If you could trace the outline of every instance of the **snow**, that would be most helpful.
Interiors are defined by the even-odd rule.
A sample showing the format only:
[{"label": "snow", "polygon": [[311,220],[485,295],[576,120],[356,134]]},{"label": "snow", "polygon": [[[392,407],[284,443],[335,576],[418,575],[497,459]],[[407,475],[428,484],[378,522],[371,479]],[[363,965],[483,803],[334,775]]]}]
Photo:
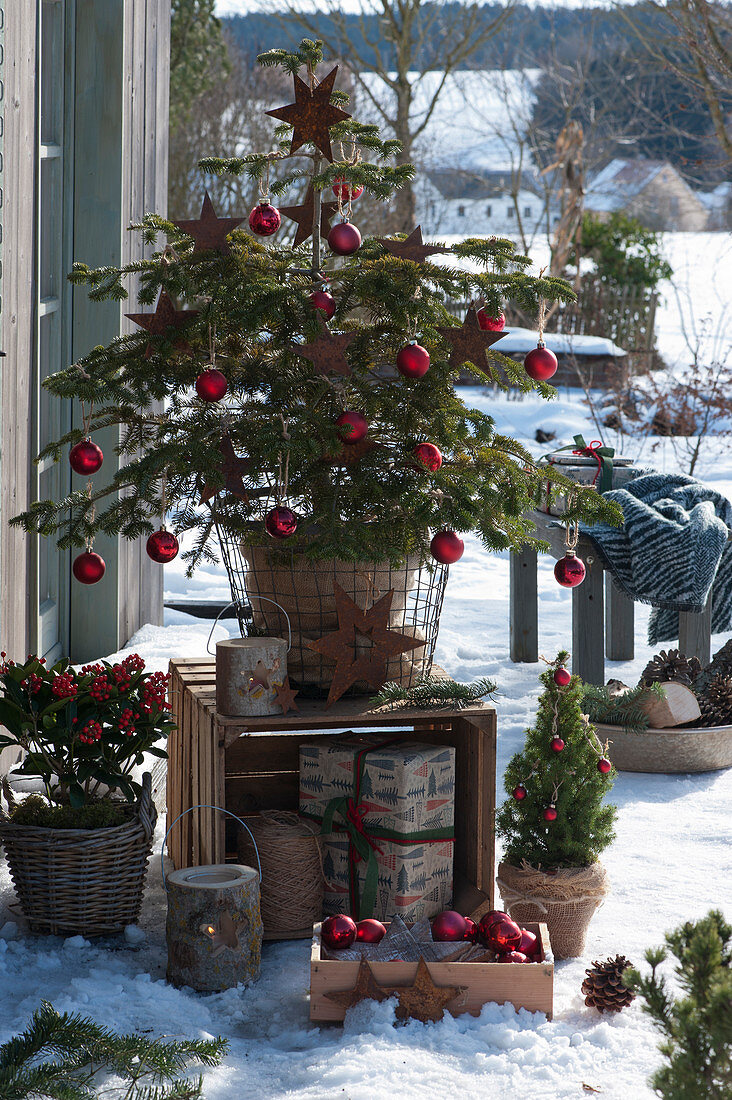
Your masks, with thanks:
[{"label": "snow", "polygon": [[[580,356],[604,356],[621,357],[625,354],[624,350],[607,338],[594,336],[557,333],[547,333],[544,338],[546,346],[551,350],[558,353],[568,353]],[[537,346],[538,331],[517,327],[506,328],[506,336],[493,345],[496,351],[506,354],[516,354],[528,352]]]}]

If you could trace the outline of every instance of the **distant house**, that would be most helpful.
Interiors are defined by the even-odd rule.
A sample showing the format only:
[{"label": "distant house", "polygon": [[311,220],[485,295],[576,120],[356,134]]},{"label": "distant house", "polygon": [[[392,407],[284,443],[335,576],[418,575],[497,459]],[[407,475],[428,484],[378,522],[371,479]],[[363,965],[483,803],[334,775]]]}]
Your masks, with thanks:
[{"label": "distant house", "polygon": [[434,235],[466,234],[485,235],[515,235],[522,231],[527,238],[550,227],[559,214],[552,205],[547,212],[545,195],[537,175],[532,171],[524,171],[517,186],[510,168],[494,170],[477,168],[471,171],[439,169],[428,170],[415,187],[417,218],[426,233]]},{"label": "distant house", "polygon": [[701,196],[691,189],[675,169],[667,162],[636,158],[627,160],[614,159],[589,181],[585,198],[585,209],[602,217],[621,211],[636,218],[649,228],[658,231],[698,231],[707,229],[709,214]]}]

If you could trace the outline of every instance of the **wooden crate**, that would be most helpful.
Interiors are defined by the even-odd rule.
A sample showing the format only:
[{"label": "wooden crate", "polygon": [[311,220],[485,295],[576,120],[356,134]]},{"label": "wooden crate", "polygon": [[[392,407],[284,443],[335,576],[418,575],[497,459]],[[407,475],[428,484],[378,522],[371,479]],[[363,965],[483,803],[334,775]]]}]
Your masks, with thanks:
[{"label": "wooden crate", "polygon": [[[252,718],[232,718],[215,713],[215,662],[207,660],[175,659],[170,662],[170,694],[176,729],[169,738],[167,801],[168,828],[185,809],[202,804],[221,807],[241,817],[263,809],[299,809],[299,745],[354,729],[398,733],[402,738],[456,747],[455,828],[455,904],[468,913],[480,905],[493,908],[496,726],[495,708],[483,703],[465,710],[393,712],[375,715],[364,710],[364,698],[342,699],[326,712],[322,700],[297,700],[301,714]],[[176,868],[219,863],[236,854],[236,821],[206,808],[185,815],[175,826],[168,840],[168,850]]]},{"label": "wooden crate", "polygon": [[[465,992],[460,994],[446,1007],[454,1017],[466,1012],[477,1017],[486,1002],[511,1003],[516,1009],[524,1008],[529,1011],[545,1013],[548,1019],[552,1019],[554,966],[546,923],[527,923],[525,927],[539,937],[542,945],[542,960],[535,963],[429,962],[427,966],[434,981],[437,985],[465,987]],[[359,965],[357,961],[339,961],[335,959],[321,959],[320,923],[314,927],[311,955],[310,1020],[316,1023],[342,1023],[346,1010],[326,997],[325,993],[349,990],[355,986]],[[370,963],[376,983],[387,986],[409,985],[415,980],[418,962],[383,961]]]}]

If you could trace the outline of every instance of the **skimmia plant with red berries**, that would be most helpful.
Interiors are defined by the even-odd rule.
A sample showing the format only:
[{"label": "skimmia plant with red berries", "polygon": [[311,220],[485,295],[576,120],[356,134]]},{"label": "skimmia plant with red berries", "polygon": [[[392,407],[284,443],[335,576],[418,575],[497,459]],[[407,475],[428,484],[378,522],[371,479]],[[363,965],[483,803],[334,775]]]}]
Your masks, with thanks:
[{"label": "skimmia plant with red berries", "polygon": [[[304,40],[296,51],[275,50],[261,56],[260,64],[279,66],[294,78],[294,102],[268,112],[278,120],[270,149],[225,161],[213,158],[200,163],[210,173],[247,174],[260,182],[261,201],[254,209],[219,218],[206,196],[200,219],[174,223],[150,213],[137,228],[155,252],[123,269],[75,264],[71,279],[96,299],[126,299],[131,275],[137,280],[140,305],[128,313],[138,327],[47,380],[51,393],[81,402],[84,424],[49,446],[43,454],[67,462],[87,480],[64,499],[38,501],[16,521],[68,546],[87,547],[74,574],[86,584],[101,579],[104,565],[91,548],[97,532],[145,539],[153,561],[169,561],[178,549],[176,534],[195,532],[188,566],[211,555],[216,520],[245,535],[249,543],[281,544],[320,559],[400,562],[413,551],[455,562],[463,549],[458,532],[475,531],[490,551],[531,544],[534,528],[525,515],[548,480],[571,491],[568,518],[617,520],[618,512],[593,491],[579,488],[551,467],[540,470],[517,441],[497,433],[491,415],[466,407],[454,384],[467,371],[477,384],[555,393],[491,346],[501,337],[502,304],[510,299],[537,313],[541,304],[575,297],[565,280],[529,275],[530,262],[509,240],[472,238],[448,247],[424,243],[418,226],[407,236],[360,239],[357,197],[364,191],[384,201],[414,173],[410,165],[393,165],[399,143],[381,137],[377,126],[357,122],[344,110],[348,99],[335,88],[336,69],[323,64],[320,44]],[[109,483],[94,483],[101,452],[85,444],[101,426],[120,428],[119,469]],[[457,318],[447,308],[450,302],[464,303]]]},{"label": "skimmia plant with red berries", "polygon": [[98,798],[101,794],[120,794],[131,803],[142,789],[130,775],[134,766],[142,763],[144,752],[163,757],[167,754],[157,743],[173,729],[166,698],[168,676],[161,672],[145,673],[145,661],[135,653],[112,665],[103,660],[76,670],[64,660],[47,669],[44,660],[30,655],[24,663],[15,663],[3,654],[0,671],[0,749],[16,745],[25,751],[18,773],[41,778],[49,801],[78,808]]}]

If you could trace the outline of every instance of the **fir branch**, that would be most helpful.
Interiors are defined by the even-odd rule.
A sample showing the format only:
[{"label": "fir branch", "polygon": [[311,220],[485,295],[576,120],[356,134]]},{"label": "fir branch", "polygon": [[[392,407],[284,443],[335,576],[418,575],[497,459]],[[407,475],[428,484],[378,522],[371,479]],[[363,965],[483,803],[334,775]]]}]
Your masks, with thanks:
[{"label": "fir branch", "polygon": [[662,684],[657,683],[647,686],[642,683],[618,695],[611,695],[607,687],[588,684],[584,686],[582,706],[591,723],[598,723],[621,726],[629,733],[641,733],[649,727],[649,718],[639,704],[653,696],[660,700],[665,698]]},{"label": "fir branch", "polygon": [[493,698],[497,690],[497,685],[489,679],[482,678],[471,684],[465,684],[442,677],[429,676],[406,688],[395,682],[388,682],[383,685],[379,693],[368,701],[371,709],[384,708],[390,710],[411,708],[426,709],[442,709],[450,707],[464,709],[487,696]]}]

